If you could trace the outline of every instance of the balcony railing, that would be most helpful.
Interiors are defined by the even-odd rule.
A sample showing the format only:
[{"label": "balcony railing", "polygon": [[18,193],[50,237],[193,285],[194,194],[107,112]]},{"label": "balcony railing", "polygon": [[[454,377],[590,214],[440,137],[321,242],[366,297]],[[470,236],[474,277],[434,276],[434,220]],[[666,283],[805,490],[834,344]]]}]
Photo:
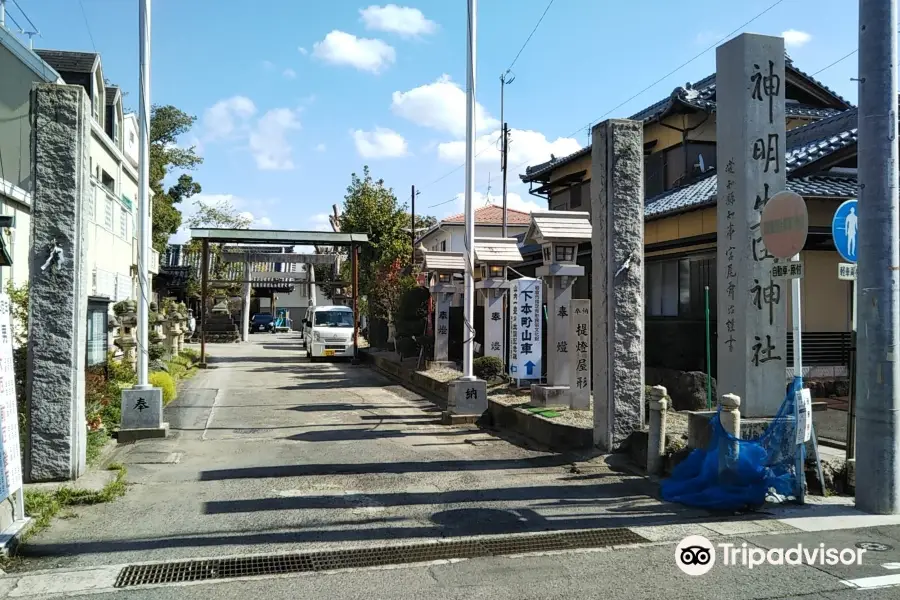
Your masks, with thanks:
[{"label": "balcony railing", "polygon": [[[155,275],[159,273],[160,260],[160,256],[159,252],[151,248],[147,266],[149,273]],[[134,237],[133,244],[133,254],[132,263],[137,269],[138,263],[138,239]]]},{"label": "balcony railing", "polygon": [[[850,355],[851,332],[803,332],[802,339],[802,362],[804,366],[848,366]],[[787,331],[787,346],[786,361],[788,366],[793,366],[793,332]]]}]

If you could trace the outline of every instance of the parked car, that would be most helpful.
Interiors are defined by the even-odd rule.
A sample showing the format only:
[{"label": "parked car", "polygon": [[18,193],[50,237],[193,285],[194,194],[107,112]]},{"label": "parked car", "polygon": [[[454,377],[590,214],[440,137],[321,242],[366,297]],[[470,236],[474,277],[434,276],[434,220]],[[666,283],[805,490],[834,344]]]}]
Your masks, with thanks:
[{"label": "parked car", "polygon": [[263,332],[274,332],[275,321],[273,315],[265,313],[254,314],[249,327],[250,333]]}]

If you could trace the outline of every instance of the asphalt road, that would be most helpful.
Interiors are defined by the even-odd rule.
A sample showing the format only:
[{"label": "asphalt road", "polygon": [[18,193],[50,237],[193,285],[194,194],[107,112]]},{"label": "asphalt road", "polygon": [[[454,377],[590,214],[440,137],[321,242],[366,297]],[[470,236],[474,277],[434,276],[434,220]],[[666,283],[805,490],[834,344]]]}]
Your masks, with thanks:
[{"label": "asphalt road", "polygon": [[[31,540],[23,549],[25,560],[0,582],[0,597],[46,597],[90,593],[138,598],[285,597],[351,598],[633,598],[897,598],[900,588],[870,591],[849,588],[845,582],[900,573],[883,565],[900,564],[898,527],[806,533],[774,518],[751,522],[742,517],[714,515],[657,500],[655,485],[598,457],[549,455],[519,440],[468,426],[440,426],[436,407],[362,366],[307,362],[296,335],[252,335],[252,343],[210,346],[214,368],[199,374],[165,412],[173,432],[167,440],[150,440],[119,448],[113,459],[128,465],[129,493],[113,503],[82,508]],[[111,587],[123,566],[142,562],[389,546],[488,535],[504,536],[615,527],[629,528],[653,543],[599,551],[469,559],[455,562],[115,591]],[[685,576],[674,566],[675,544],[690,533],[768,548],[780,544],[850,546],[872,540],[890,548],[857,566],[763,566],[752,570],[719,565],[702,577]]]}]

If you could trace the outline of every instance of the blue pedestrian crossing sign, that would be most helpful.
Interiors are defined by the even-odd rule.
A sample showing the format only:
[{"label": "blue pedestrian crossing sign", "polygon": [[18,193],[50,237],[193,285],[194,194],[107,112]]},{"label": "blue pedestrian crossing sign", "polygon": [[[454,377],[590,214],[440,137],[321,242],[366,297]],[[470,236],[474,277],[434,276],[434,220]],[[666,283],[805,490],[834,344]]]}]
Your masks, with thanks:
[{"label": "blue pedestrian crossing sign", "polygon": [[843,259],[851,263],[857,263],[858,218],[857,209],[857,199],[846,201],[839,206],[834,215],[832,226],[832,234],[836,249]]}]

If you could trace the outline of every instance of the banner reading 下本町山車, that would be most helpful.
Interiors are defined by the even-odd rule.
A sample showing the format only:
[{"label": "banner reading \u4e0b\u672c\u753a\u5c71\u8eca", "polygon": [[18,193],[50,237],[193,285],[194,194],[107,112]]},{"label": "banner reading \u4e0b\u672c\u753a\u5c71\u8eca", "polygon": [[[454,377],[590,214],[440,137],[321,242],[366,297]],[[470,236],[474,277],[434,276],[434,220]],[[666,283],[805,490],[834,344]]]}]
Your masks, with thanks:
[{"label": "banner reading \u4e0b\u672c\u753a\u5c71\u8eca", "polygon": [[509,374],[511,378],[521,380],[540,379],[542,371],[542,325],[543,315],[542,284],[541,280],[532,278],[520,278],[512,282],[510,326],[510,357]]}]

